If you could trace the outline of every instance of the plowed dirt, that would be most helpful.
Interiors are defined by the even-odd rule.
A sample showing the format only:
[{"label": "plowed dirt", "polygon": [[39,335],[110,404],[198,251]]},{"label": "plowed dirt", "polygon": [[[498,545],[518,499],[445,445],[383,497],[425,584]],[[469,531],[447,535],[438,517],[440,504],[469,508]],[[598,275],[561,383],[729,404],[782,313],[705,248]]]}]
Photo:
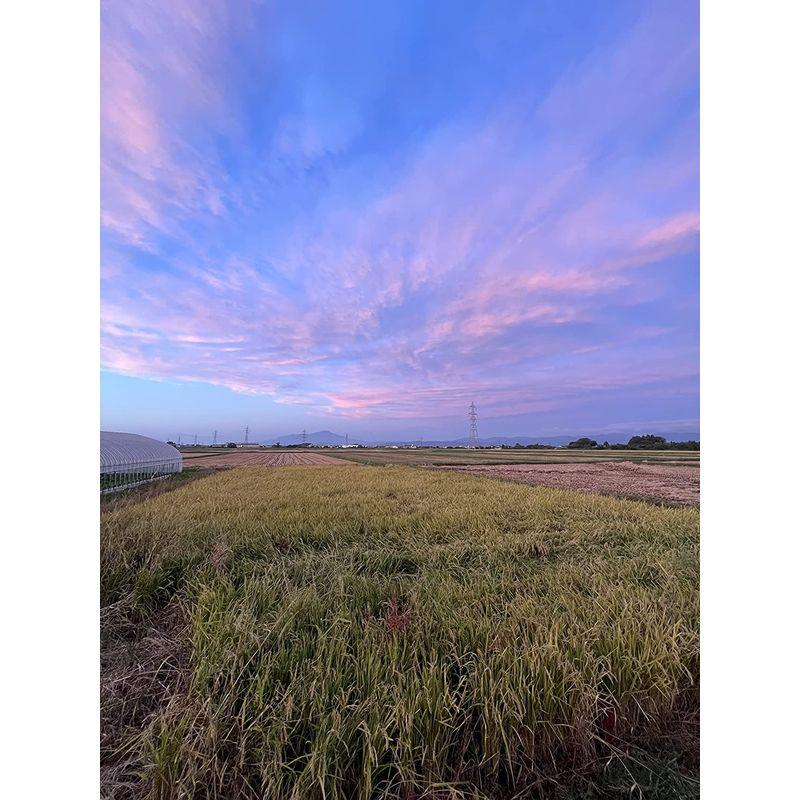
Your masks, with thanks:
[{"label": "plowed dirt", "polygon": [[323,454],[308,452],[291,452],[283,453],[254,451],[256,452],[234,452],[227,454],[218,454],[200,455],[188,459],[184,458],[184,467],[227,467],[250,466],[283,466],[306,465],[344,465],[349,463]]}]

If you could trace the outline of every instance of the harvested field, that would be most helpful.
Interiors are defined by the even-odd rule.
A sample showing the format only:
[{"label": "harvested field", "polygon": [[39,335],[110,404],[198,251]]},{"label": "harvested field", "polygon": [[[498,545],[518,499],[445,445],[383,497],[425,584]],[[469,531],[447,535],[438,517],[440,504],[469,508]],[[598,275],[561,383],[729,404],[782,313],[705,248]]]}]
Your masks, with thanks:
[{"label": "harvested field", "polygon": [[277,452],[273,451],[263,452],[238,452],[219,454],[198,455],[185,461],[184,467],[229,467],[252,466],[292,466],[315,465],[343,465],[347,462],[316,452]]},{"label": "harvested field", "polygon": [[699,506],[700,492],[700,468],[689,466],[670,466],[624,463],[602,463],[598,464],[520,464],[442,468],[471,474],[554,488],[592,492],[636,499],[653,500],[676,505]]},{"label": "harvested field", "polygon": [[587,450],[559,448],[536,449],[532,448],[477,449],[455,448],[433,448],[397,449],[385,447],[381,448],[357,448],[336,450],[336,457],[359,463],[374,465],[399,464],[413,466],[454,465],[495,465],[518,464],[562,464],[625,462],[684,465],[700,464],[700,451],[661,450]]}]

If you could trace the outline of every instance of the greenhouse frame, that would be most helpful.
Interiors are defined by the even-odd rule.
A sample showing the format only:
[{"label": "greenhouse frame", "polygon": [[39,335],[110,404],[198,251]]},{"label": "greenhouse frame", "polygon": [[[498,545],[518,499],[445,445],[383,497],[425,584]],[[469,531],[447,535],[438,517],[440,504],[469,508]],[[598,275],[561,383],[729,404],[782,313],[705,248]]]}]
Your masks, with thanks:
[{"label": "greenhouse frame", "polygon": [[100,440],[100,494],[118,491],[136,486],[174,474],[182,471],[182,455],[176,448],[163,442],[141,435],[129,433],[101,431]]}]

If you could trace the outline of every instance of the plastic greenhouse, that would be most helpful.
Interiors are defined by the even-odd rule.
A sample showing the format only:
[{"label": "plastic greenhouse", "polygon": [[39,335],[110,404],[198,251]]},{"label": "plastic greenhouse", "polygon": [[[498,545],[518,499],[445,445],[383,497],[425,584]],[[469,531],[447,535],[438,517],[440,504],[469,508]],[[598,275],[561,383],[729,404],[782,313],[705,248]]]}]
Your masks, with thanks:
[{"label": "plastic greenhouse", "polygon": [[182,457],[180,452],[170,445],[148,437],[129,433],[101,431],[100,446],[100,493],[112,492],[131,487],[182,471]]}]

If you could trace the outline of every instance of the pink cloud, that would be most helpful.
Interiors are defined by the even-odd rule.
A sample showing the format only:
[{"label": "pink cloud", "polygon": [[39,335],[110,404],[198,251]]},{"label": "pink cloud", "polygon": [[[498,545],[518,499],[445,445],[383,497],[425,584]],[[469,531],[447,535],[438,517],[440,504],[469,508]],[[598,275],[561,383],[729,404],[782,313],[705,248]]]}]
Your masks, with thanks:
[{"label": "pink cloud", "polygon": [[[223,241],[212,224],[237,204],[212,145],[204,150],[195,141],[204,136],[235,151],[241,124],[225,83],[228,72],[222,43],[236,22],[220,3],[132,3],[107,11],[103,42],[103,223],[107,237],[149,254],[149,260],[111,263],[103,287],[103,365],[121,373],[215,383],[239,392],[267,394],[284,403],[322,406],[334,414],[410,416],[468,402],[475,393],[491,394],[494,413],[543,409],[581,389],[603,391],[666,375],[682,380],[685,368],[650,357],[630,360],[638,372],[627,376],[614,361],[613,349],[630,347],[626,332],[639,330],[655,349],[670,329],[636,319],[622,333],[607,319],[600,334],[596,323],[606,309],[629,309],[658,293],[648,281],[648,266],[695,249],[699,219],[692,193],[697,169],[686,165],[686,149],[692,150],[691,128],[683,132],[687,145],[667,147],[656,167],[631,162],[630,147],[618,158],[612,145],[648,120],[647,112],[680,87],[693,62],[693,42],[682,43],[670,68],[631,72],[659,27],[647,21],[607,59],[590,58],[569,70],[542,103],[525,86],[477,121],[432,129],[399,166],[363,191],[345,192],[328,172],[316,177],[321,197],[303,203],[302,213],[262,232],[275,214],[269,189],[275,158],[300,171],[326,157],[344,154],[364,121],[346,108],[326,126],[312,115],[276,119],[252,185],[260,203],[241,203],[248,222]],[[554,375],[558,358],[563,369],[581,371],[577,378]]]},{"label": "pink cloud", "polygon": [[690,211],[674,216],[646,232],[640,239],[639,244],[644,248],[652,248],[672,254],[679,251],[692,243],[693,239],[699,234],[699,214],[695,211]]},{"label": "pink cloud", "polygon": [[163,158],[163,137],[144,78],[130,61],[112,44],[104,46],[102,79],[103,89],[103,100],[102,109],[104,138],[125,152],[128,157],[145,161],[147,157]]},{"label": "pink cloud", "polygon": [[102,225],[109,232],[136,246],[154,250],[155,233],[177,233],[179,219],[190,213],[207,212],[217,216],[225,213],[226,201],[213,166],[202,160],[178,131],[187,121],[221,130],[233,124],[219,82],[224,55],[218,51],[227,22],[224,5],[211,0],[207,3],[172,2],[167,5],[134,0],[105,7],[102,14],[101,65],[101,127]]}]

